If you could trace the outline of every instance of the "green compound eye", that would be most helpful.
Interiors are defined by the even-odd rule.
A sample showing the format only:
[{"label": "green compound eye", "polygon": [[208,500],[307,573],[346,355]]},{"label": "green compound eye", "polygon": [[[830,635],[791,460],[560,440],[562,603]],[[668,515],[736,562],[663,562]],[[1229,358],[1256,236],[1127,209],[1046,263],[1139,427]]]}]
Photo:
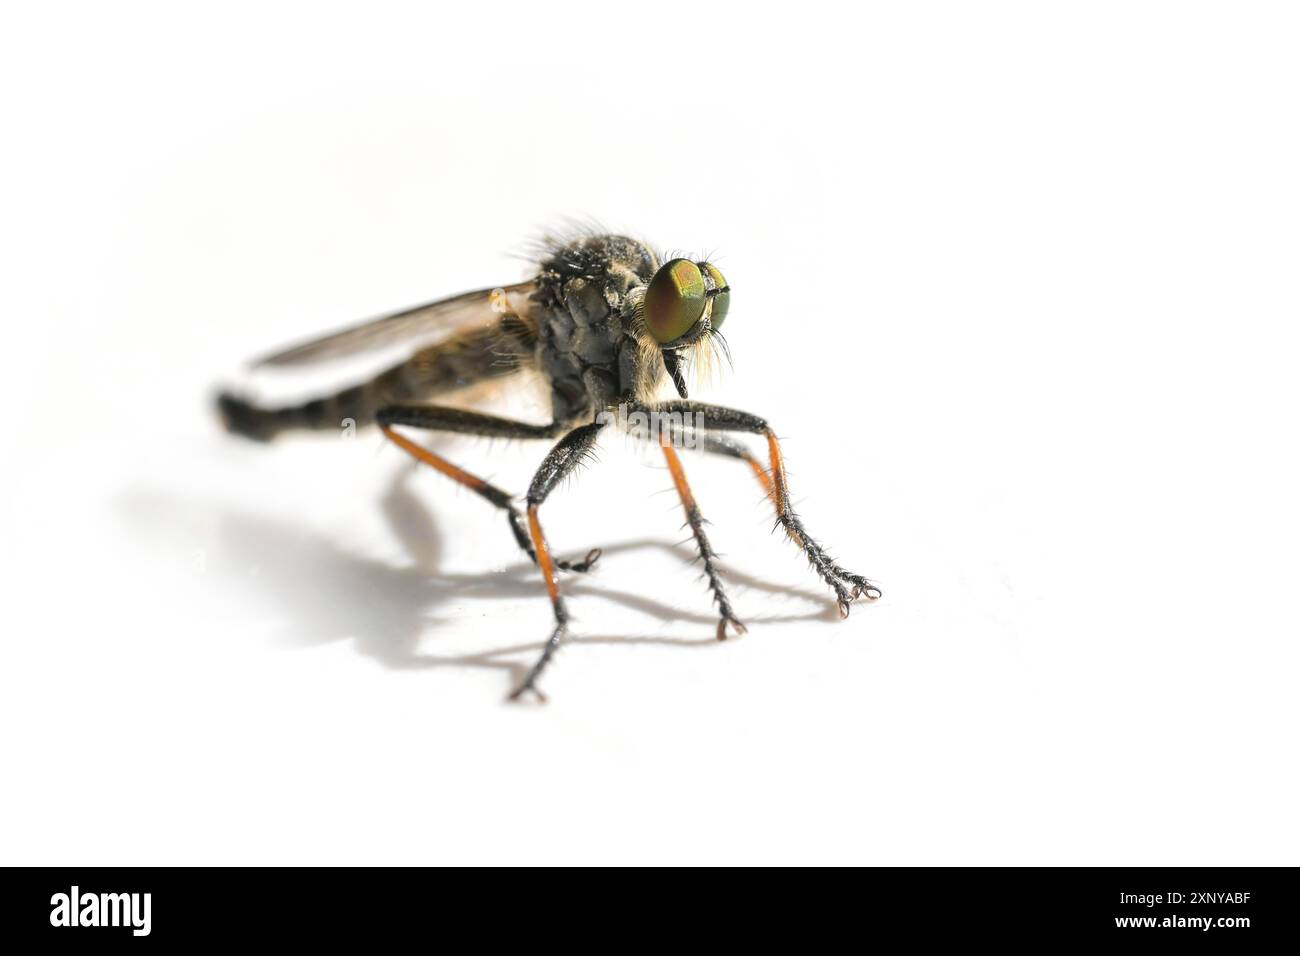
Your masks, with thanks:
[{"label": "green compound eye", "polygon": [[[729,307],[730,291],[714,295],[710,321],[711,326],[715,329],[719,328],[725,319]],[[727,288],[727,282],[719,270],[710,264],[705,263],[704,267],[713,281],[715,289]]]},{"label": "green compound eye", "polygon": [[707,299],[705,280],[699,267],[689,260],[681,258],[666,262],[656,273],[648,285],[643,302],[644,318],[647,326],[658,342],[667,343],[684,336],[703,314]]}]

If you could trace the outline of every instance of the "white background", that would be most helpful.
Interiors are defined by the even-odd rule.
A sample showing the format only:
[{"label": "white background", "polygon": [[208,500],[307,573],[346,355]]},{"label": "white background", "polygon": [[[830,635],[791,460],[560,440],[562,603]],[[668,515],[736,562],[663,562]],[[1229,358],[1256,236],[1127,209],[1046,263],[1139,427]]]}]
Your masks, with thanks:
[{"label": "white background", "polygon": [[[1297,863],[1297,258],[1300,248],[1297,23],[1285,4],[859,5],[373,4],[8,5],[0,23],[0,280],[3,284],[3,659],[0,663],[0,860],[6,863],[829,863],[1270,864]],[[522,277],[521,245],[564,216],[591,217],[669,248],[713,253],[735,290],[727,331],[736,366],[697,394],[767,416],[785,437],[793,490],[810,528],[886,593],[841,623],[825,590],[778,535],[751,475],[733,462],[685,458],[750,635],[722,644],[660,459],[617,438],[543,512],[559,553],[608,549],[590,580],[566,580],[576,637],[546,677],[547,707],[502,702],[551,626],[544,590],[489,505],[406,461],[376,435],[295,437],[263,448],[219,433],[210,392],[265,348],[401,305]],[[544,447],[441,439],[439,450],[521,492]]]}]

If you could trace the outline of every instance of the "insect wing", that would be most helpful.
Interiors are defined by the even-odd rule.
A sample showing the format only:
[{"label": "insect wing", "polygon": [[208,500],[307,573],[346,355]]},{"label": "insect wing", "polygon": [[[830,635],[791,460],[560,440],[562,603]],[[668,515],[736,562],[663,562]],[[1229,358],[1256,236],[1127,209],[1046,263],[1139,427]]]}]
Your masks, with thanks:
[{"label": "insect wing", "polygon": [[532,281],[513,285],[473,291],[365,321],[258,359],[251,364],[255,368],[278,368],[297,367],[344,358],[366,352],[403,345],[414,350],[454,333],[477,325],[497,322],[506,314],[518,315],[527,321],[526,315],[520,310],[526,297],[535,287]]}]

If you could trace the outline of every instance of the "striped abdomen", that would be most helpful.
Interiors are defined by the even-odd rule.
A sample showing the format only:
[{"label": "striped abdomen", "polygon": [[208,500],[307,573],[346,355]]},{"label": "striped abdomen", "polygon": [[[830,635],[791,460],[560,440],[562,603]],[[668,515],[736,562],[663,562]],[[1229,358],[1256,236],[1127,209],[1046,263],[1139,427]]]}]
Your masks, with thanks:
[{"label": "striped abdomen", "polygon": [[349,420],[356,425],[371,424],[380,408],[396,403],[423,401],[498,376],[509,374],[534,362],[535,334],[530,324],[514,316],[506,316],[491,327],[467,331],[416,353],[409,359],[385,371],[369,381],[302,404],[275,408],[263,408],[229,393],[221,393],[216,401],[228,431],[257,440],[267,440],[288,429],[328,430],[342,428]]}]

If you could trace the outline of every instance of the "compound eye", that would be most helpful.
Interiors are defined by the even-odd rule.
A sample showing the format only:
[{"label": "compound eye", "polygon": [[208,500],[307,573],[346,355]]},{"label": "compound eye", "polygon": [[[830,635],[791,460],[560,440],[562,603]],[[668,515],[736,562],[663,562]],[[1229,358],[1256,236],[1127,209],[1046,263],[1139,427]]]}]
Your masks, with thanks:
[{"label": "compound eye", "polygon": [[[730,291],[717,294],[712,297],[712,308],[710,320],[711,327],[715,329],[719,328],[725,319],[729,308]],[[714,284],[715,289],[727,288],[727,283],[721,272],[715,266],[704,262],[703,267],[708,273]]]},{"label": "compound eye", "polygon": [[707,300],[705,280],[699,267],[688,259],[680,258],[665,263],[656,273],[648,285],[643,302],[644,321],[657,341],[666,344],[685,335],[703,314]]}]

